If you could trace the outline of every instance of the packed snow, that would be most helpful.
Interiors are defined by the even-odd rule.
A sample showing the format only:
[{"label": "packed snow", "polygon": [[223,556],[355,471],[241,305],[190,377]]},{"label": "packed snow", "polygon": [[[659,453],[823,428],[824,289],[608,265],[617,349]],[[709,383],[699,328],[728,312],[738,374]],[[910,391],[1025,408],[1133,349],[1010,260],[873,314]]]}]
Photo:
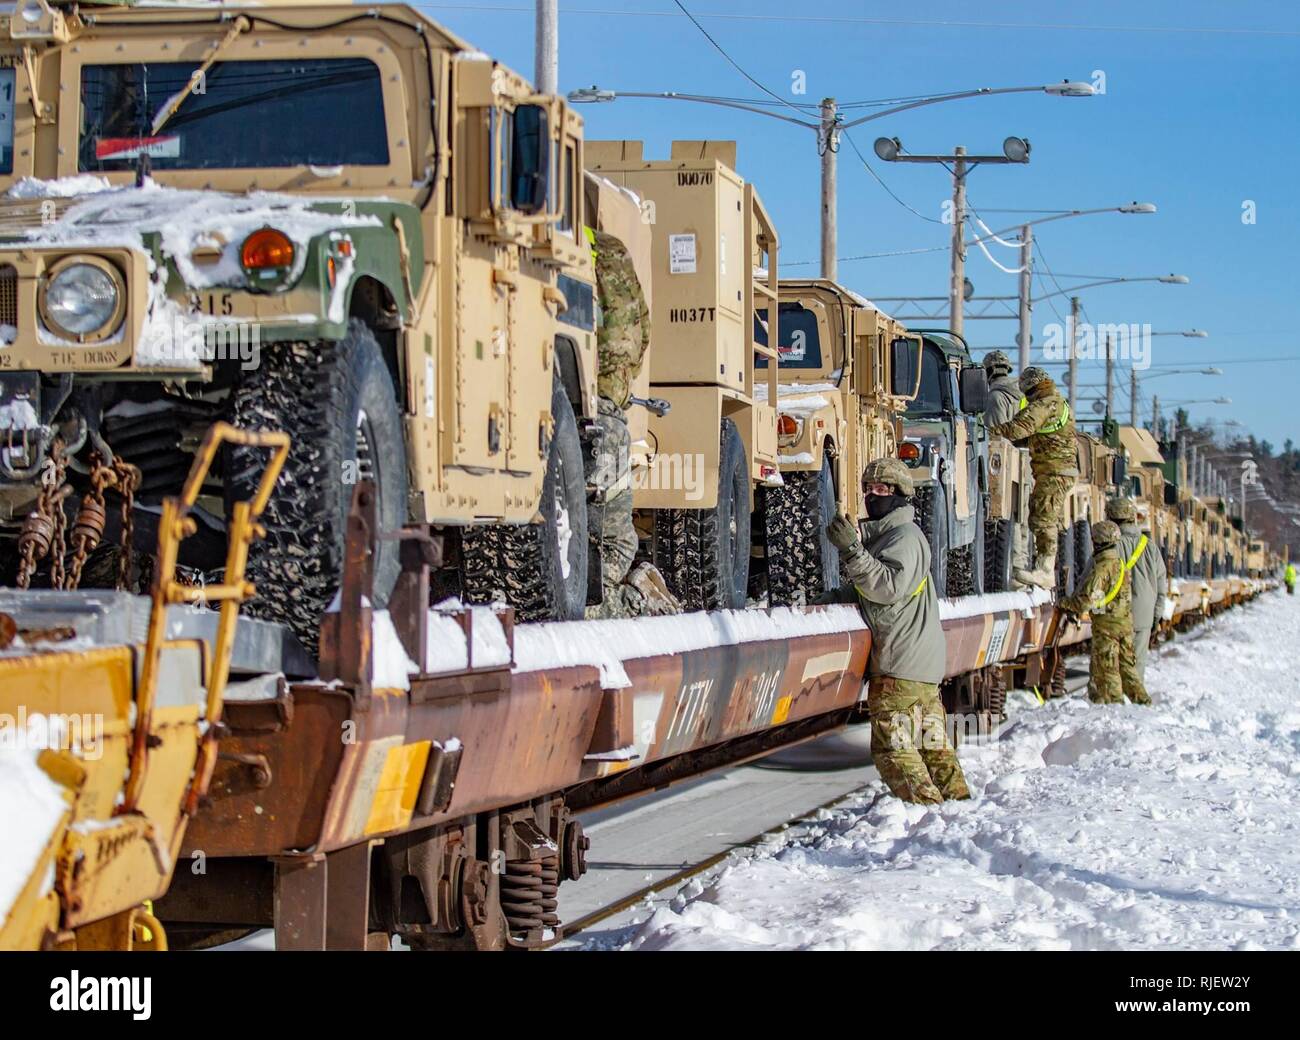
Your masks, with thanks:
[{"label": "packed snow", "polygon": [[528,624],[515,629],[516,673],[586,665],[599,668],[602,688],[617,689],[632,685],[622,664],[628,660],[681,653],[715,646],[790,638],[804,635],[841,633],[865,629],[861,615],[855,606],[834,605],[808,612],[780,606],[769,610],[730,610],[659,617]]},{"label": "packed snow", "polygon": [[[14,726],[12,716],[3,716],[5,724],[0,726],[0,805],[4,805],[5,837],[0,846],[0,926],[4,923],[68,808],[62,788],[36,763],[40,750],[48,746],[61,746],[50,734],[45,716],[33,715],[25,718],[23,727]],[[53,883],[52,875],[43,879],[41,892],[48,891]]]},{"label": "packed snow", "polygon": [[937,807],[904,805],[876,781],[846,806],[826,813],[794,840],[737,854],[717,874],[691,884],[639,925],[627,949],[1073,949],[1300,948],[1300,846],[1296,798],[1300,782],[1300,693],[1291,655],[1279,650],[1300,643],[1300,603],[1272,593],[1153,653],[1147,676],[1153,708],[1092,706],[1080,693],[1039,708],[1023,694],[1013,694],[1013,716],[997,740],[979,747],[962,746],[961,757],[974,798]]}]

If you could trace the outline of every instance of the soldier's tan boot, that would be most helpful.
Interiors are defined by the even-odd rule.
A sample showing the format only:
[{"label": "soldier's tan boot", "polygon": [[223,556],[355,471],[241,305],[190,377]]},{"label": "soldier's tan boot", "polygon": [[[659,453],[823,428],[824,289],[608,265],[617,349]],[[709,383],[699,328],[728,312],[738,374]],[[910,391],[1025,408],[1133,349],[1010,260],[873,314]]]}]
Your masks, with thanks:
[{"label": "soldier's tan boot", "polygon": [[640,592],[644,600],[644,612],[651,615],[681,614],[682,608],[680,603],[668,588],[662,575],[652,563],[643,562],[636,565],[629,574],[626,582]]},{"label": "soldier's tan boot", "polygon": [[1034,586],[1049,590],[1056,587],[1056,558],[1053,554],[1049,556],[1041,556],[1033,570],[1015,569],[1013,577],[1024,587]]}]

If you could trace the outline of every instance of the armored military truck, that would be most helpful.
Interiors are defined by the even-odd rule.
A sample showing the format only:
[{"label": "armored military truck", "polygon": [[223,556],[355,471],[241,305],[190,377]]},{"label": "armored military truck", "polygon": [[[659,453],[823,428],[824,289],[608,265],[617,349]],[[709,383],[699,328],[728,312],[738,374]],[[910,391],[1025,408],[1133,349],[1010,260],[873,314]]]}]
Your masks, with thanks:
[{"label": "armored military truck", "polygon": [[734,141],[673,141],[668,160],[645,159],[642,141],[586,141],[585,161],[589,170],[638,196],[652,237],[651,345],[648,368],[650,394],[668,403],[670,411],[649,416],[644,477],[633,486],[634,504],[654,561],[675,596],[690,610],[745,606],[754,534],[755,489],[779,483],[775,405],[777,376],[776,353],[754,332],[757,326],[777,331],[778,234],[754,187],[737,173]]},{"label": "armored military truck", "polygon": [[[433,536],[424,549],[470,600],[507,600],[525,617],[580,617],[589,596],[583,443],[595,410],[594,276],[584,235],[582,122],[564,104],[403,4],[126,5],[29,0],[0,18],[0,394],[0,533],[4,582],[138,584],[145,580],[159,501],[183,481],[202,430],[216,418],[289,432],[294,447],[248,563],[261,611],[285,620],[310,644],[338,581],[350,487],[364,477],[376,482],[380,528],[423,525]],[[249,448],[235,447],[215,467],[198,503],[199,535],[187,541],[182,568],[198,582],[223,560],[225,503],[245,497],[258,468]],[[381,603],[398,574],[398,541],[384,540],[374,564]]]},{"label": "armored military truck", "polygon": [[965,339],[947,330],[919,330],[922,338],[919,391],[908,405],[899,457],[915,471],[917,519],[929,539],[932,554],[931,577],[939,597],[983,594],[985,587],[985,522],[988,515],[988,448],[982,418],[987,399],[987,377],[982,367],[973,361]]},{"label": "armored military truck", "polygon": [[[762,575],[770,605],[810,602],[841,585],[838,552],[826,536],[826,526],[838,512],[858,521],[866,517],[859,476],[869,460],[896,455],[903,409],[918,391],[921,340],[862,296],[828,279],[782,279],[780,283],[780,381],[777,404],[777,427],[783,485],[762,490],[764,531]],[[769,344],[769,330],[756,323],[755,338]]]}]

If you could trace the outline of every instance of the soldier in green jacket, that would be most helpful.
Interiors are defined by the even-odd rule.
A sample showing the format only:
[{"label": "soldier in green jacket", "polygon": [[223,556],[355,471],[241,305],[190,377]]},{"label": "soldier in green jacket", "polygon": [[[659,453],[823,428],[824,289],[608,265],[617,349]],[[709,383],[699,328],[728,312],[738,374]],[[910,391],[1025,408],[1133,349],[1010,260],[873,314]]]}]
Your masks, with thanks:
[{"label": "soldier in green jacket", "polygon": [[1055,586],[1055,566],[1059,534],[1065,527],[1065,500],[1079,473],[1074,421],[1067,403],[1061,396],[1047,372],[1037,367],[1028,367],[1019,376],[1019,384],[1028,402],[1011,420],[989,427],[992,434],[1014,441],[1028,440],[1034,484],[1031,496],[1029,525],[1034,537],[1038,564],[1032,572],[1017,568],[1015,576],[1019,582],[1051,589]]},{"label": "soldier in green jacket", "polygon": [[1135,656],[1138,675],[1144,679],[1150,640],[1167,587],[1167,570],[1159,548],[1151,543],[1148,534],[1141,531],[1138,525],[1136,504],[1129,498],[1111,498],[1106,505],[1106,517],[1118,524],[1120,531],[1120,554],[1125,564],[1132,588],[1132,611],[1134,628]]},{"label": "soldier in green jacket", "polygon": [[1095,703],[1123,703],[1125,695],[1135,704],[1150,704],[1135,659],[1132,608],[1132,585],[1120,551],[1120,529],[1112,520],[1099,520],[1092,525],[1093,559],[1075,594],[1062,599],[1059,604],[1061,609],[1076,616],[1089,615],[1091,619],[1091,648],[1089,698]]},{"label": "soldier in green jacket", "polygon": [[946,644],[939,617],[937,596],[929,580],[930,554],[927,540],[915,522],[913,481],[906,465],[895,459],[880,459],[867,465],[862,478],[869,520],[863,524],[864,543],[854,523],[840,515],[828,525],[828,537],[840,552],[846,573],[855,588],[872,634],[867,704],[871,720],[873,759],[883,780],[897,797],[910,802],[933,803],[970,797],[962,769],[947,734],[946,719],[938,688],[946,666]]},{"label": "soldier in green jacket", "polygon": [[586,230],[595,266],[599,312],[597,335],[598,359],[598,424],[600,436],[594,480],[603,498],[602,522],[590,535],[601,543],[602,603],[587,610],[587,617],[608,618],[679,612],[680,607],[656,568],[648,562],[633,566],[639,543],[633,521],[633,492],[630,469],[630,436],[626,416],[633,385],[641,369],[650,341],[650,314],[630,253],[619,239],[602,231]]}]

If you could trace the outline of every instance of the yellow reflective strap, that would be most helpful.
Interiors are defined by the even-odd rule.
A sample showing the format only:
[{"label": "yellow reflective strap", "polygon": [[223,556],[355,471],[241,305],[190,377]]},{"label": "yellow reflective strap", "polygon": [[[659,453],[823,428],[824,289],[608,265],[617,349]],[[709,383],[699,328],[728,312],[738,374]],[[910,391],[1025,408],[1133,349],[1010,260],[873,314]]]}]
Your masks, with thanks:
[{"label": "yellow reflective strap", "polygon": [[1127,570],[1132,570],[1142,555],[1148,543],[1148,537],[1144,534],[1140,536],[1134,551],[1126,562],[1125,566]]},{"label": "yellow reflective strap", "polygon": [[594,228],[584,225],[584,233],[587,241],[590,247],[591,255],[594,264],[597,260],[596,237],[596,232]]},{"label": "yellow reflective strap", "polygon": [[1104,607],[1110,604],[1118,594],[1122,586],[1126,571],[1121,567],[1120,575],[1113,587],[1102,601],[1100,606]]},{"label": "yellow reflective strap", "polygon": [[1070,419],[1071,413],[1068,402],[1063,401],[1061,412],[1057,420],[1046,424],[1040,429],[1039,433],[1055,433],[1062,429]]},{"label": "yellow reflective strap", "polygon": [[1019,400],[1018,408],[1022,410],[1027,406],[1028,402],[1026,397],[1022,395]]},{"label": "yellow reflective strap", "polygon": [[913,592],[909,598],[914,598],[922,593],[925,588],[928,581],[928,576],[927,574]]}]

